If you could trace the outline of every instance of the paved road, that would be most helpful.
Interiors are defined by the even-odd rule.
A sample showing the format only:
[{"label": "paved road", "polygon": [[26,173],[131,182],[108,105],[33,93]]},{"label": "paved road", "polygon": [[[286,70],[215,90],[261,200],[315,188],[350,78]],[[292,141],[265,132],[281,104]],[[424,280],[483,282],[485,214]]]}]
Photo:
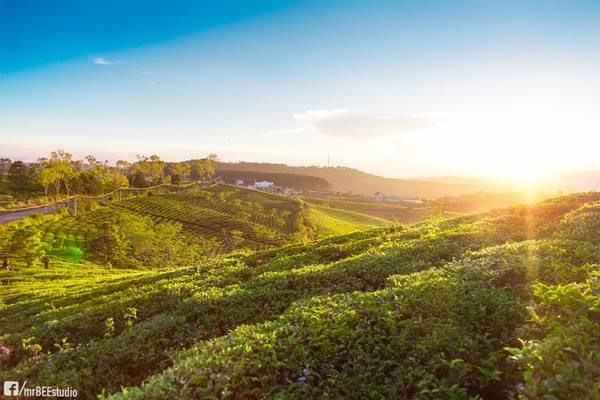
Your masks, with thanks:
[{"label": "paved road", "polygon": [[19,220],[28,216],[38,214],[45,214],[54,212],[64,205],[62,204],[56,204],[45,207],[42,207],[34,209],[14,212],[6,211],[0,211],[0,225],[8,223],[14,221]]}]

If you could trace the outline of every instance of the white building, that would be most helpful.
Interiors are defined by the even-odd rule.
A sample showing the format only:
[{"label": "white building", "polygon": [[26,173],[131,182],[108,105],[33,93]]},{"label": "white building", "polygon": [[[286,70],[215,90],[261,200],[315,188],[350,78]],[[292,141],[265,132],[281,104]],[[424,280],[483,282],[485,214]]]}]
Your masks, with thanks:
[{"label": "white building", "polygon": [[257,189],[267,190],[273,187],[274,185],[274,183],[273,182],[263,181],[257,181],[259,182],[255,182],[251,187]]}]

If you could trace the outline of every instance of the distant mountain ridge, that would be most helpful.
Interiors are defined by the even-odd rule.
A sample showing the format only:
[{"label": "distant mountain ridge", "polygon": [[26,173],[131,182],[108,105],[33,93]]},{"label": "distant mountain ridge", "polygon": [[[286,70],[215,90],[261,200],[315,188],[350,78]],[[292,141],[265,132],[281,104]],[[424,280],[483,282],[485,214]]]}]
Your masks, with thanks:
[{"label": "distant mountain ridge", "polygon": [[352,168],[346,167],[290,166],[285,164],[248,162],[217,162],[217,171],[240,171],[250,171],[263,174],[291,174],[321,178],[331,184],[334,190],[369,196],[377,192],[406,197],[415,197],[429,199],[480,192],[493,193],[515,193],[527,191],[542,194],[555,194],[560,191],[565,193],[595,191],[600,190],[600,171],[580,171],[562,172],[533,184],[520,184],[506,180],[478,177],[441,176],[437,177],[418,177],[406,179],[388,178],[372,174]]},{"label": "distant mountain ridge", "polygon": [[218,162],[216,167],[218,175],[224,171],[248,171],[279,174],[283,173],[310,176],[321,178],[332,184],[334,189],[344,192],[351,192],[363,195],[372,195],[377,191],[404,197],[415,197],[432,199],[444,196],[458,195],[477,190],[482,186],[468,180],[464,182],[454,182],[432,181],[417,179],[401,179],[387,178],[364,172],[353,168],[343,167],[291,166],[284,164],[245,162],[232,163],[228,162]]}]

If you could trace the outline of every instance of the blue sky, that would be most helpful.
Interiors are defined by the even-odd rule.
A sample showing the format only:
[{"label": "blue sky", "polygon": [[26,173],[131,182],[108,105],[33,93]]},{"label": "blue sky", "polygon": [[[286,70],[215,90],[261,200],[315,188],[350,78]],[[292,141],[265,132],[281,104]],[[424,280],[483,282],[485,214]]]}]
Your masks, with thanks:
[{"label": "blue sky", "polygon": [[324,164],[329,154],[334,164],[356,167],[387,176],[446,175],[503,175],[542,174],[554,169],[600,168],[595,150],[600,137],[600,1],[531,2],[435,1],[204,2],[122,1],[2,2],[0,6],[0,155],[32,159],[55,148],[68,148],[79,158],[90,152],[106,159],[133,158],[136,153],[157,153],[173,161],[215,152],[224,160],[284,162],[297,165]]}]

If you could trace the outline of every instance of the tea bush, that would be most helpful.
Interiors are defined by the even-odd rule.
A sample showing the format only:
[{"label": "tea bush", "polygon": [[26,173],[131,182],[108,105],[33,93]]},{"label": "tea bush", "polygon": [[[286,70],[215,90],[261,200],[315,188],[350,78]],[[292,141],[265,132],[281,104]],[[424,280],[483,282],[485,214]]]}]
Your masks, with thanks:
[{"label": "tea bush", "polygon": [[569,398],[569,393],[590,400],[598,386],[598,272],[600,245],[593,234],[565,235],[587,204],[599,201],[597,194],[582,194],[453,220],[434,218],[417,225],[384,228],[262,250],[196,260],[190,266],[167,270],[112,270],[88,262],[57,262],[47,270],[37,267],[0,272],[0,380],[26,380],[32,384],[76,387],[82,398],[110,397],[119,398],[432,398]]},{"label": "tea bush", "polygon": [[560,235],[567,238],[578,240],[586,240],[600,243],[600,202],[595,202],[586,204],[573,211],[570,212],[562,219],[560,229]]}]

